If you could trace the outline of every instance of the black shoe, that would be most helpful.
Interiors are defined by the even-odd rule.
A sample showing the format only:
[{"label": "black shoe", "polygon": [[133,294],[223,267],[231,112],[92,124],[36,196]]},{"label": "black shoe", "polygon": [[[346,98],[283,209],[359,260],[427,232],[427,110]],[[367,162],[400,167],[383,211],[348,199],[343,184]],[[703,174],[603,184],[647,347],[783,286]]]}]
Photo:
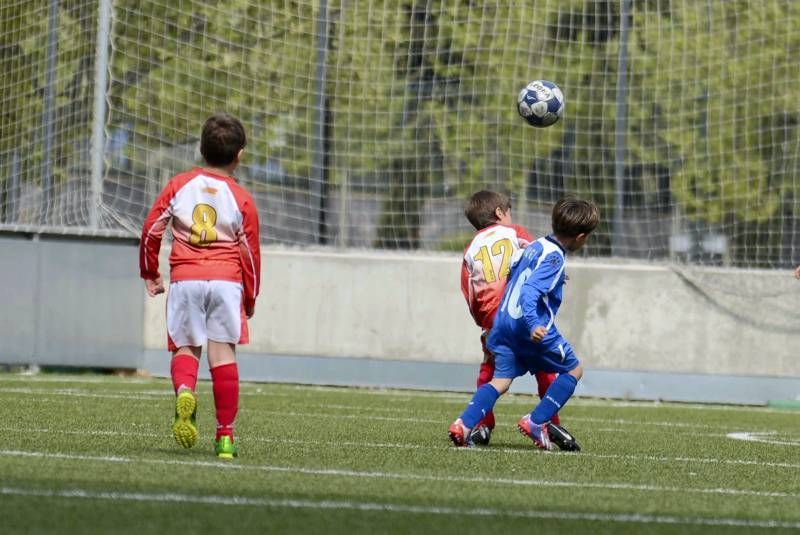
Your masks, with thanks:
[{"label": "black shoe", "polygon": [[492,429],[485,425],[480,425],[471,431],[470,436],[471,440],[474,444],[481,445],[488,445],[491,437]]},{"label": "black shoe", "polygon": [[549,437],[552,443],[558,446],[560,450],[567,451],[580,451],[581,449],[579,445],[571,434],[564,428],[551,422],[549,425]]}]

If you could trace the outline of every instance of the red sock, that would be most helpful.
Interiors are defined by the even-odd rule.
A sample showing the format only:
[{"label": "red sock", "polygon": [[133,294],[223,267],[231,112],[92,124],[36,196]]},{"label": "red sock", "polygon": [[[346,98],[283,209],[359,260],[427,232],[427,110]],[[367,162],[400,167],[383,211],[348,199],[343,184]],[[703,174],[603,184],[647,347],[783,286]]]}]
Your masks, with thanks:
[{"label": "red sock", "polygon": [[233,438],[233,425],[238,411],[239,385],[238,367],[236,362],[215,367],[210,369],[216,411],[217,423],[217,427],[215,440],[219,440],[222,435],[227,435]]},{"label": "red sock", "polygon": [[177,354],[172,358],[171,365],[171,375],[174,389],[176,394],[181,386],[186,387],[194,391],[196,390],[199,362],[194,356],[186,354]]},{"label": "red sock", "polygon": [[494,370],[494,364],[485,362],[480,365],[480,370],[479,375],[477,381],[477,386],[479,387],[489,382],[493,378]]},{"label": "red sock", "polygon": [[[550,386],[555,380],[558,374],[545,372],[536,372],[535,376],[537,381],[538,388],[538,392],[540,399],[544,399],[545,394]],[[551,418],[551,422],[557,425],[560,425],[560,419],[558,414],[556,414]]]},{"label": "red sock", "polygon": [[[476,385],[479,387],[489,382],[493,377],[495,366],[493,361],[491,362],[483,362],[480,366],[480,370]],[[495,418],[493,412],[489,411],[476,425],[476,427],[483,425],[487,425],[490,429],[494,429],[495,425]]]}]

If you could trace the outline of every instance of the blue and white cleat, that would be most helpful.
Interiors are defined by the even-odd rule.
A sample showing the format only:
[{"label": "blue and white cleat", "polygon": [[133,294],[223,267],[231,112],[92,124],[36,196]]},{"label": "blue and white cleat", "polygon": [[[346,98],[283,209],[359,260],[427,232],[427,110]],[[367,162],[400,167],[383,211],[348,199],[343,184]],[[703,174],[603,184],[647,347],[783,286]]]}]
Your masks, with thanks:
[{"label": "blue and white cleat", "polygon": [[544,423],[540,425],[532,422],[529,415],[524,415],[519,421],[517,425],[519,432],[528,437],[540,448],[548,451],[552,451],[552,445],[549,437],[548,428],[548,423]]}]

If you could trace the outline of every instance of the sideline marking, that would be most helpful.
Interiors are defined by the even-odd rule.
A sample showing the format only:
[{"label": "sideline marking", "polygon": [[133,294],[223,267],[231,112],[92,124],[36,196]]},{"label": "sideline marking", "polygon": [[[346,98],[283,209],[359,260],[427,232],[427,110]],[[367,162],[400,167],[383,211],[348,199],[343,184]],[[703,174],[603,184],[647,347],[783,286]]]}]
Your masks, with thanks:
[{"label": "sideline marking", "polygon": [[[278,382],[256,382],[242,381],[242,389],[254,389],[253,394],[261,394],[267,396],[286,396],[290,394],[264,390],[275,388],[289,390],[300,390],[394,397],[404,401],[414,398],[436,398],[449,403],[465,404],[474,391],[470,390],[453,390],[443,391],[346,385],[332,386]],[[709,403],[668,402],[659,400],[629,400],[594,398],[583,398],[579,396],[570,400],[570,406],[599,406],[617,408],[680,408],[681,410],[762,412],[769,413],[786,413],[786,410],[762,405],[744,405]],[[0,383],[26,382],[43,383],[134,384],[166,384],[167,378],[161,377],[144,378],[138,377],[82,377],[65,376],[59,377],[6,374],[0,373]],[[505,397],[508,403],[528,403],[527,399],[535,397],[532,393],[510,392]],[[201,382],[208,383],[208,379]]]},{"label": "sideline marking", "polygon": [[[564,459],[569,460],[585,457],[618,461],[637,462],[719,464],[775,468],[800,469],[800,463],[774,462],[740,459],[730,459],[636,455],[606,454],[583,451],[579,453],[575,452],[540,453],[550,455],[552,460]],[[335,443],[339,446],[359,448],[399,449],[416,450],[449,450],[456,454],[493,454],[498,452],[521,455],[528,455],[539,452],[531,449],[521,448],[485,448],[455,449],[451,445],[431,446],[416,444],[404,444],[343,441]],[[0,427],[0,432],[57,434],[86,436],[117,436],[170,439],[169,433],[147,432],[132,432],[108,430],[67,430],[44,428],[30,428]],[[317,446],[330,446],[330,441],[301,440],[288,438],[264,437],[256,435],[249,435],[244,438],[236,438],[246,443],[252,442]]]},{"label": "sideline marking", "polygon": [[[261,415],[269,414],[281,416],[289,416],[305,418],[311,416],[325,416],[329,418],[368,420],[415,423],[436,424],[442,425],[442,419],[429,419],[387,416],[380,416],[365,414],[371,412],[405,412],[407,411],[389,408],[336,404],[313,403],[303,405],[307,407],[350,409],[361,412],[358,414],[290,412],[286,411],[267,411],[245,408],[240,408],[238,412],[243,413],[255,412]],[[80,398],[124,399],[130,401],[149,401],[162,398],[167,399],[173,396],[171,391],[163,392],[154,391],[102,393],[81,391],[73,389],[59,389],[5,388],[0,387],[0,394],[8,393],[22,395],[51,396],[62,396]],[[687,428],[728,430],[730,426],[700,424],[687,422],[634,420],[621,418],[606,419],[590,417],[570,416],[569,420],[589,423]],[[436,410],[415,410],[414,413],[440,414]],[[499,427],[516,428],[516,424],[510,423],[500,423]],[[245,393],[245,396],[254,395]],[[762,431],[766,433],[771,431]]]},{"label": "sideline marking", "polygon": [[323,476],[403,480],[448,483],[467,483],[566,488],[587,488],[630,491],[690,493],[720,495],[734,495],[755,497],[800,499],[800,495],[786,492],[770,492],[745,489],[670,487],[621,483],[595,483],[583,481],[557,481],[526,479],[493,478],[487,477],[443,476],[389,472],[362,471],[342,469],[325,469],[267,465],[222,463],[211,461],[194,461],[147,459],[118,456],[98,456],[16,450],[0,450],[0,455],[12,457],[25,457],[120,463],[136,463],[160,465],[174,465],[207,467],[234,470],[258,470],[269,472]]},{"label": "sideline marking", "polygon": [[726,437],[731,439],[738,440],[762,443],[777,445],[792,446],[800,446],[800,439],[779,440],[777,436],[779,432],[773,431],[767,432],[732,432],[727,434]]},{"label": "sideline marking", "polygon": [[638,514],[612,514],[594,513],[502,510],[489,508],[469,509],[462,509],[446,506],[420,506],[373,502],[295,500],[213,495],[205,496],[171,493],[152,493],[100,492],[77,489],[53,491],[7,487],[0,487],[0,495],[54,498],[106,500],[116,501],[163,502],[268,507],[298,509],[344,509],[360,511],[378,511],[395,513],[480,516],[615,522],[622,523],[724,526],[799,529],[800,522],[787,522],[771,520],[745,520],[733,518],[710,518],[665,516]]}]

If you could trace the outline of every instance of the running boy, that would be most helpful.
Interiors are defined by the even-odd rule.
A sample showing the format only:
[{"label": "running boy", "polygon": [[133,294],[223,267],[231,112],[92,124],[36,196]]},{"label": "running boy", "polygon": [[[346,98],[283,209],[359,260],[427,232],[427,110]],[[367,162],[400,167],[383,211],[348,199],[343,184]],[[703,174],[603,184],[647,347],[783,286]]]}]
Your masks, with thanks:
[{"label": "running boy", "polygon": [[207,343],[207,356],[212,380],[217,424],[215,439],[215,451],[218,458],[231,459],[237,455],[233,433],[239,395],[239,379],[234,345],[248,343],[247,319],[253,316],[260,283],[260,250],[258,213],[253,199],[231,174],[240,162],[246,142],[245,128],[238,119],[226,114],[216,114],[207,120],[202,129],[200,149],[206,165],[174,176],[159,195],[144,222],[139,251],[140,270],[148,295],[153,296],[166,291],[158,270],[158,256],[163,235],[168,224],[172,222],[173,243],[170,258],[170,280],[166,314],[169,349],[172,353],[171,374],[176,397],[175,414],[172,430],[176,442],[185,448],[192,448],[197,440],[196,414],[197,406],[196,385],[202,346]]},{"label": "running boy", "polygon": [[[461,288],[471,314],[477,325],[482,328],[481,341],[484,356],[477,381],[478,388],[493,378],[495,366],[494,357],[486,347],[486,337],[490,330],[501,300],[510,268],[522,252],[533,240],[525,228],[512,223],[511,202],[507,196],[494,191],[482,190],[472,195],[465,205],[464,214],[478,232],[465,249],[461,273]],[[494,413],[490,411],[473,427],[470,439],[476,444],[488,445],[495,425]],[[553,417],[553,441],[563,450],[580,450],[578,444],[565,429],[556,426],[560,423],[557,414]],[[555,378],[555,374],[544,372],[535,372],[539,394],[541,398]]]},{"label": "running boy", "polygon": [[492,380],[478,388],[471,401],[462,414],[449,428],[449,436],[456,446],[472,446],[471,431],[486,414],[491,411],[498,398],[508,390],[514,378],[529,372],[543,371],[560,373],[531,414],[523,416],[517,428],[543,450],[552,450],[548,429],[549,423],[572,395],[584,369],[571,347],[556,328],[554,321],[562,300],[563,287],[565,280],[565,253],[579,250],[599,223],[599,211],[593,203],[571,197],[558,200],[553,209],[552,216],[553,234],[537,240],[525,249],[512,271],[486,345],[495,358],[495,372]]}]

